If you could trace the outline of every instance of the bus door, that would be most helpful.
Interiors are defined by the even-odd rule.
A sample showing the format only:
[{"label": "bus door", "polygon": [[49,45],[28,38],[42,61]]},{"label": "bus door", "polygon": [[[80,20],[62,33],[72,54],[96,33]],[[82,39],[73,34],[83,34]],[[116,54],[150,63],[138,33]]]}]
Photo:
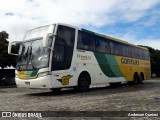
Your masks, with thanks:
[{"label": "bus door", "polygon": [[75,29],[68,27],[59,25],[57,30],[57,34],[56,36],[54,48],[52,59],[52,79],[52,85],[54,86],[54,80],[58,80],[59,82],[56,81],[55,83],[58,83],[57,87],[58,86],[63,85],[67,85],[69,84],[69,80],[71,76],[70,74],[70,70],[72,59],[74,46],[75,36]]}]

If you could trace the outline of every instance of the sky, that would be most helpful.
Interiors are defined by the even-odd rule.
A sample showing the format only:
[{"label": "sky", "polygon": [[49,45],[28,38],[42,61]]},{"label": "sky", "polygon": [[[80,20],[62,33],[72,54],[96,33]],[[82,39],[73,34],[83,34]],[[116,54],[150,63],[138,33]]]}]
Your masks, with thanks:
[{"label": "sky", "polygon": [[142,45],[149,46],[155,49],[160,49],[160,0],[0,0],[0,32],[5,31],[9,33],[9,37],[8,41],[19,41],[23,39],[25,32],[36,27],[50,24],[59,22],[64,23],[70,24],[78,27],[90,30],[95,32],[104,34],[124,40],[137,45]]}]

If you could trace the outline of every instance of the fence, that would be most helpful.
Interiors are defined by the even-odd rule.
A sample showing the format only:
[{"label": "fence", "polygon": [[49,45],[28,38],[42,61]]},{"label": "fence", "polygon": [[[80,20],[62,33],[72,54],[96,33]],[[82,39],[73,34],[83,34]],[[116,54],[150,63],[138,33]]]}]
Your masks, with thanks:
[{"label": "fence", "polygon": [[0,69],[0,79],[1,79],[10,74],[15,74],[15,69]]}]

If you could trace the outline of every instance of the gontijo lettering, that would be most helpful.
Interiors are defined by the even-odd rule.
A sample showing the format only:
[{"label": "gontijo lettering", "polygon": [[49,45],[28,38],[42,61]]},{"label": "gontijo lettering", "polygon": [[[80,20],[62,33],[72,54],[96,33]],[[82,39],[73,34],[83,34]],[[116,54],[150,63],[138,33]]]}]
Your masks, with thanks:
[{"label": "gontijo lettering", "polygon": [[139,65],[139,62],[140,61],[131,59],[121,58],[121,62],[122,64],[126,64]]}]

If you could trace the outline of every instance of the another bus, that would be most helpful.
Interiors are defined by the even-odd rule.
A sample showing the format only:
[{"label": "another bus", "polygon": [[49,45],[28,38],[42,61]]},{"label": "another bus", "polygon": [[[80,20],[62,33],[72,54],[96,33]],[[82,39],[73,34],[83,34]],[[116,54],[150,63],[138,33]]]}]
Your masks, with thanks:
[{"label": "another bus", "polygon": [[[151,78],[151,73],[149,52],[146,48],[134,45],[124,41],[108,36],[100,34],[76,27],[70,25],[57,23],[55,24],[39,27],[28,31],[24,37],[23,41],[10,42],[8,48],[8,53],[18,56],[17,60],[16,71],[16,83],[18,87],[41,88],[49,88],[54,91],[58,91],[62,88],[69,87],[73,87],[79,91],[85,91],[89,89],[90,85],[104,84],[108,84],[127,82],[131,82],[135,84],[140,84],[144,80]],[[19,52],[16,54],[12,53],[12,49],[15,44],[20,44]]]}]

